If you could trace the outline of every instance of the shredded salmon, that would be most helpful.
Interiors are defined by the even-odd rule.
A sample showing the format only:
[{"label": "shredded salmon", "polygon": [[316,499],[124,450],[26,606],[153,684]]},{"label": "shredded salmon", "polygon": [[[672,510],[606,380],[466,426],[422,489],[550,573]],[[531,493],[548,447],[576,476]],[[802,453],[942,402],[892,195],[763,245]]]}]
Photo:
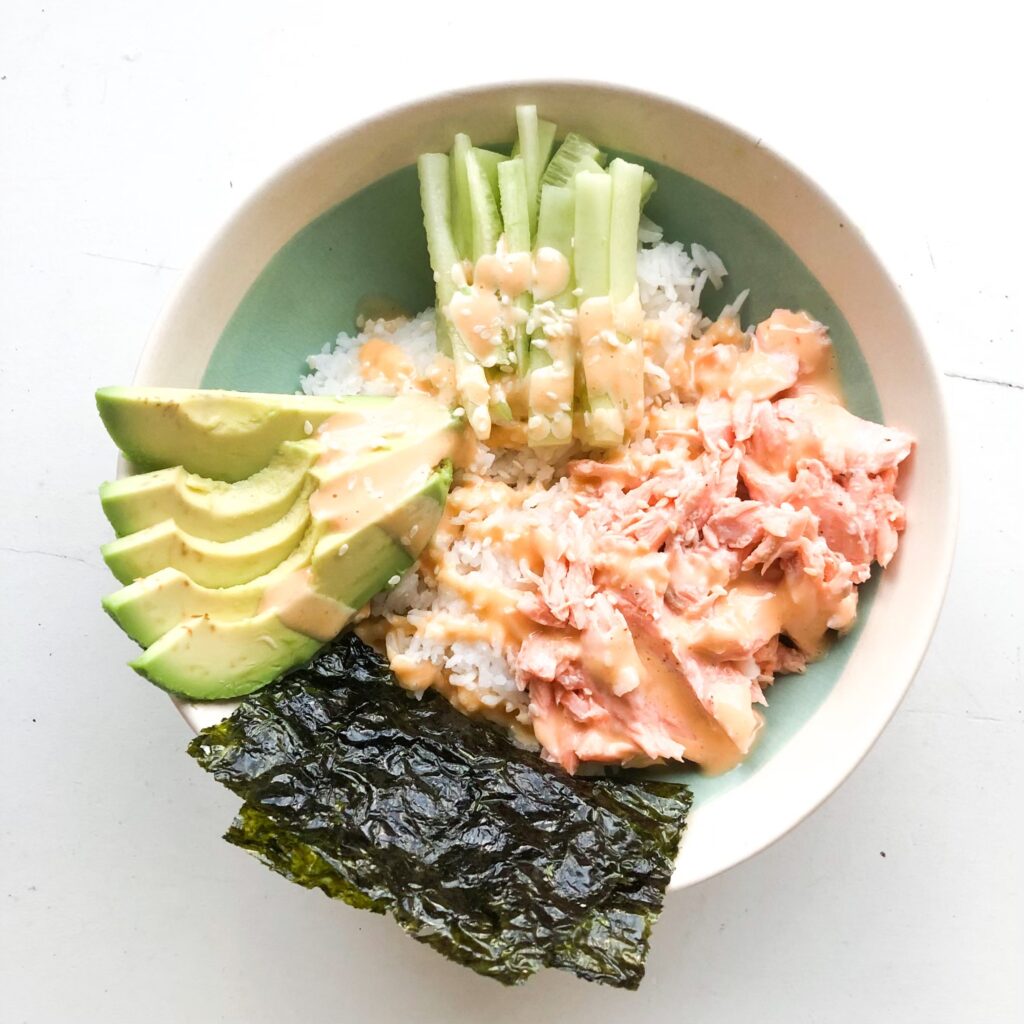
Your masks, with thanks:
[{"label": "shredded salmon", "polygon": [[[474,614],[472,594],[484,589],[484,572],[442,566],[455,538],[481,544],[512,571],[476,603],[476,615],[491,615],[496,640],[526,701],[529,725],[547,757],[574,772],[581,763],[641,763],[685,758],[720,772],[745,758],[760,732],[765,691],[778,674],[798,672],[826,651],[828,633],[848,630],[856,618],[858,585],[893,558],[907,517],[896,493],[899,468],[912,450],[913,440],[902,431],[858,418],[844,408],[829,382],[830,343],[826,329],[803,313],[779,310],[746,335],[733,319],[723,320],[697,338],[681,341],[649,375],[658,381],[655,401],[649,397],[644,437],[610,454],[570,461],[549,485],[511,486],[471,474],[453,491],[449,513],[432,550],[438,580],[447,573],[465,600],[467,621]],[[494,588],[504,603],[495,617]]]}]

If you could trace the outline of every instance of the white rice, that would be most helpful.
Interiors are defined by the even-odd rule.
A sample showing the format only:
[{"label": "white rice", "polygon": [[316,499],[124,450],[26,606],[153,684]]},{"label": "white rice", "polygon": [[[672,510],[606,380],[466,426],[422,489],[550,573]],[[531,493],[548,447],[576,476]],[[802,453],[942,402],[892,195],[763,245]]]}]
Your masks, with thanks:
[{"label": "white rice", "polygon": [[[371,615],[405,618],[416,631],[411,637],[400,629],[388,633],[387,652],[393,663],[397,656],[419,663],[428,662],[444,670],[448,681],[453,687],[471,689],[484,707],[501,712],[511,720],[524,724],[528,722],[528,701],[517,685],[503,653],[485,642],[456,641],[450,644],[440,642],[429,635],[430,620],[440,612],[451,618],[471,620],[477,615],[463,598],[444,586],[438,587],[415,568],[405,574],[398,586],[381,594],[371,603]],[[456,566],[461,575],[479,574],[491,583],[499,581],[512,585],[518,576],[517,567],[476,541],[458,539],[441,556],[447,564]]]},{"label": "white rice", "polygon": [[373,337],[399,345],[412,361],[418,374],[425,374],[436,355],[435,315],[433,309],[427,309],[410,321],[382,320],[369,320],[356,336],[341,332],[333,345],[327,343],[320,353],[308,357],[307,362],[313,372],[301,378],[300,384],[302,392],[309,395],[341,395],[364,394],[389,395],[394,393],[394,386],[384,379],[366,381],[361,375],[358,354],[361,347]]},{"label": "white rice", "polygon": [[[511,723],[528,724],[528,698],[519,689],[503,653],[485,642],[442,642],[430,637],[430,620],[440,613],[469,620],[476,614],[458,594],[413,568],[391,589],[383,592],[371,604],[371,615],[404,625],[387,633],[388,657],[432,664],[443,670],[451,686],[471,690],[485,707],[504,713]],[[637,270],[640,298],[647,317],[660,322],[665,344],[674,344],[700,334],[711,323],[700,310],[700,297],[708,281],[718,290],[728,272],[718,255],[695,243],[688,248],[679,242],[661,242],[661,229],[645,218],[640,228],[643,245],[638,254]],[[385,380],[365,381],[360,372],[359,348],[373,337],[395,343],[401,347],[422,376],[436,358],[435,312],[430,308],[409,321],[369,321],[356,336],[341,332],[334,343],[307,359],[311,372],[301,378],[301,391],[308,395],[395,394],[395,386]],[[564,466],[579,450],[573,445],[552,449],[522,450],[494,450],[480,444],[474,461],[465,472],[496,479],[518,490],[536,481],[549,488],[559,477]],[[460,539],[435,554],[448,567],[463,575],[480,573],[484,580],[514,586],[523,571],[477,541]],[[664,371],[649,359],[646,370],[650,395],[668,386]],[[748,292],[744,292],[726,309],[736,315]]]},{"label": "white rice", "polygon": [[[637,270],[640,299],[647,316],[664,323],[675,340],[698,335],[709,323],[700,310],[701,293],[708,282],[718,290],[729,272],[718,255],[697,243],[691,244],[689,252],[682,242],[661,242],[661,228],[644,217],[641,238],[646,244],[638,251]],[[312,372],[300,378],[301,391],[307,395],[394,394],[394,385],[381,378],[368,381],[361,376],[358,351],[368,340],[377,338],[398,344],[411,360],[419,374],[425,374],[436,355],[435,312],[430,308],[409,321],[369,320],[357,334],[340,333],[333,344],[326,344],[321,352],[308,357],[307,362]],[[737,314],[748,293],[744,291],[728,309]]]}]

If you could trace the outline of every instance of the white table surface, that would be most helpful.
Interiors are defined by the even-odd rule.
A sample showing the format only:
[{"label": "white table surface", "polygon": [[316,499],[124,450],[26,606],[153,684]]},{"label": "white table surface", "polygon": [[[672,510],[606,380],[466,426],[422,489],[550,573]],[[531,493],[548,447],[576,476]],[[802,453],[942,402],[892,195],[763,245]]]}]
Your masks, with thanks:
[{"label": "white table surface", "polygon": [[[0,1022],[528,1021],[859,1022],[1000,1022],[1022,1019],[1022,603],[1020,598],[1024,360],[1021,356],[1020,116],[1013,100],[1017,38],[996,4],[957,5],[956,17],[902,14],[897,4],[852,7],[660,3],[626,5],[614,16],[571,14],[553,3],[368,5],[342,16],[341,4],[6,0],[0,8],[0,382],[3,452],[0,552]],[[95,493],[115,457],[92,407],[95,386],[129,381],[149,327],[191,256],[241,198],[293,152],[357,118],[417,94],[504,76],[609,77],[680,97],[735,122],[794,160],[828,189],[876,245],[919,313],[947,382],[961,462],[962,530],[949,595],[929,654],[908,699],[865,763],[821,811],[758,859],[670,899],[655,933],[647,980],[636,995],[586,985],[554,971],[510,992],[450,965],[385,921],[288,885],[219,838],[237,802],[185,757],[186,729],[167,701],[124,667],[132,647],[102,614],[98,599],[113,587],[97,549],[109,535]]]}]

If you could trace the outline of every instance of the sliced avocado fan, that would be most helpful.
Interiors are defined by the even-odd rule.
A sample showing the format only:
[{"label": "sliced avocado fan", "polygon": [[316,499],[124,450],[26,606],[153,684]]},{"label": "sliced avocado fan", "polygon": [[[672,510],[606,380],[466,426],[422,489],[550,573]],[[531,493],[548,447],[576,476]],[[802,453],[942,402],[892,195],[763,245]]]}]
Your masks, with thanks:
[{"label": "sliced avocado fan", "polygon": [[133,669],[154,684],[172,694],[193,700],[228,699],[245,695],[261,688],[288,670],[309,660],[322,647],[322,642],[285,626],[273,612],[264,612],[243,620],[222,622],[206,618],[191,619],[171,630],[130,664]]},{"label": "sliced avocado fan", "polygon": [[230,541],[270,525],[285,515],[299,496],[308,473],[320,452],[319,443],[311,439],[306,441],[284,442],[266,467],[247,479],[231,483],[199,476],[178,466],[127,477],[101,485],[100,496],[105,514],[119,538],[170,519],[193,536],[215,541]]},{"label": "sliced avocado fan", "polygon": [[[440,520],[453,475],[450,461],[464,424],[441,405],[426,398],[332,399],[166,389],[103,389],[96,399],[112,437],[133,461],[159,468],[102,486],[104,510],[120,537],[103,547],[104,559],[125,588],[103,600],[104,608],[145,650],[131,665],[159,687],[194,700],[231,698],[253,691],[308,658],[380,590],[395,583],[422,553]],[[309,436],[316,426],[333,417],[329,433]]]},{"label": "sliced avocado fan", "polygon": [[248,478],[267,466],[283,441],[298,441],[307,437],[328,418],[342,413],[375,410],[386,416],[391,399],[368,396],[341,397],[244,393],[231,391],[158,388],[107,387],[96,391],[97,408],[110,436],[126,457],[139,469],[148,470],[180,466],[186,471],[230,483]]},{"label": "sliced avocado fan", "polygon": [[311,477],[305,480],[299,495],[285,515],[273,524],[231,541],[212,541],[187,533],[172,518],[109,543],[100,550],[105,561],[119,582],[126,584],[167,567],[177,568],[201,585],[211,587],[230,587],[248,582],[269,571],[285,559],[298,545],[310,521],[309,498],[317,483]]},{"label": "sliced avocado fan", "polygon": [[290,574],[308,565],[317,540],[324,534],[321,525],[314,524],[307,527],[306,533],[299,545],[286,559],[268,573],[241,584],[221,588],[203,587],[179,569],[168,567],[136,581],[103,599],[103,607],[129,637],[143,647],[149,646],[174,627],[187,619],[204,616],[219,621],[235,621],[255,615],[266,591]]},{"label": "sliced avocado fan", "polygon": [[[227,699],[253,692],[278,677],[282,672],[311,658],[324,642],[291,628],[272,606],[246,618],[223,622],[207,616],[189,618],[172,628],[145,650],[130,666],[153,683],[174,694],[194,700]],[[434,532],[441,517],[452,477],[452,465],[446,461],[429,476],[425,485],[401,498],[390,514],[348,535],[333,535],[318,544],[311,575],[317,595],[337,604],[340,619],[347,620],[376,593],[392,584],[416,561]],[[409,537],[410,525],[418,527]]]}]

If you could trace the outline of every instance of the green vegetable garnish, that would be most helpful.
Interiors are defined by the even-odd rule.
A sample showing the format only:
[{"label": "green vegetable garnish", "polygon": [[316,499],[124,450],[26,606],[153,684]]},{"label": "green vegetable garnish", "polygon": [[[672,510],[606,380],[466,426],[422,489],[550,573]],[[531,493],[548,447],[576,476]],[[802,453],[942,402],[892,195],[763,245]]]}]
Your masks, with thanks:
[{"label": "green vegetable garnish", "polygon": [[[640,212],[656,183],[641,166],[617,159],[606,169],[607,155],[585,137],[570,131],[555,150],[556,125],[539,118],[535,105],[516,107],[516,134],[511,157],[473,146],[467,134],[456,134],[450,155],[424,154],[418,163],[425,228],[436,287],[439,345],[453,356],[456,388],[471,427],[481,440],[490,439],[492,426],[514,428],[507,436],[535,447],[569,444],[574,436],[592,448],[614,447],[634,437],[643,417],[643,313],[637,296],[636,257]],[[611,305],[602,313],[592,306],[587,310],[593,344],[583,346],[575,312],[589,298]]]},{"label": "green vegetable garnish", "polygon": [[345,635],[274,687],[246,699],[229,719],[202,732],[190,745],[191,756],[246,802],[225,837],[292,881],[358,907],[392,915],[408,933],[460,964],[507,984],[520,983],[542,967],[554,967],[612,985],[635,989],[643,975],[650,929],[661,908],[692,796],[686,786],[638,778],[575,778],[514,745],[502,732],[470,722],[434,692],[416,700],[394,685],[386,662],[352,635]]}]

